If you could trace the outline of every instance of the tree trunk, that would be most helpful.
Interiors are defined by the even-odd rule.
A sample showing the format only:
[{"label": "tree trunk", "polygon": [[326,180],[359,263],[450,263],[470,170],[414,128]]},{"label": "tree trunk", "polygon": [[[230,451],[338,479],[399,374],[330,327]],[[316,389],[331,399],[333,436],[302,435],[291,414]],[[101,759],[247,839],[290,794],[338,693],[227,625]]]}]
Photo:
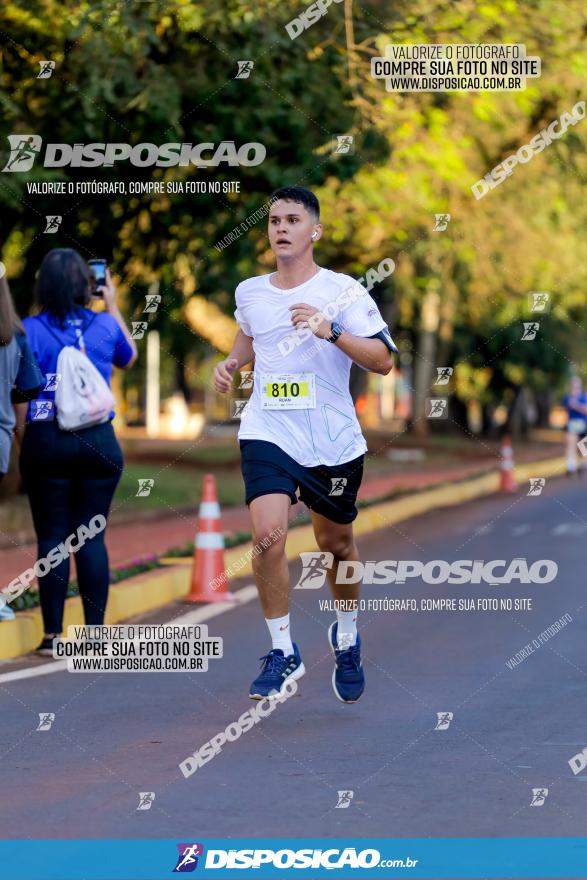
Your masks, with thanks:
[{"label": "tree trunk", "polygon": [[191,392],[186,377],[185,365],[183,359],[176,361],[176,367],[175,371],[176,377],[176,387],[182,394],[187,404],[189,405],[191,401]]},{"label": "tree trunk", "polygon": [[455,424],[465,432],[469,432],[468,411],[466,401],[460,400],[454,393],[449,399],[449,414],[451,421],[449,427]]},{"label": "tree trunk", "polygon": [[413,433],[418,437],[426,437],[429,431],[429,422],[426,409],[426,399],[432,397],[431,386],[436,376],[436,357],[437,333],[439,318],[439,294],[434,290],[429,290],[424,296],[421,315],[421,327],[417,343],[417,350],[414,361],[413,418]]},{"label": "tree trunk", "polygon": [[495,408],[493,404],[489,403],[484,403],[482,406],[482,426],[481,430],[482,436],[486,437],[489,439],[494,439],[497,435],[496,427],[494,417],[494,412]]},{"label": "tree trunk", "polygon": [[549,428],[550,414],[552,406],[552,393],[550,389],[545,389],[545,390],[536,395],[535,399],[537,411],[537,419],[536,426],[542,428]]},{"label": "tree trunk", "polygon": [[510,405],[508,413],[508,427],[511,434],[512,438],[518,438],[527,439],[528,433],[528,425],[526,409],[526,393],[523,387],[518,387],[515,391],[513,400]]}]

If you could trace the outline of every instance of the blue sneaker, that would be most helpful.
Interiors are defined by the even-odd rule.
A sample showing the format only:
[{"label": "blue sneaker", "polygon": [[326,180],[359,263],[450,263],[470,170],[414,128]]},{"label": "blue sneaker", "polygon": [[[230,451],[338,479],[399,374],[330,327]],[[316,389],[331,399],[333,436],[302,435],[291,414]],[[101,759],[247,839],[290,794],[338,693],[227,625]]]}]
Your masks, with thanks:
[{"label": "blue sneaker", "polygon": [[356,644],[344,650],[339,650],[337,644],[337,620],[330,625],[328,633],[329,643],[335,657],[335,667],[332,678],[332,684],[335,694],[339,700],[345,703],[352,703],[358,701],[362,694],[365,686],[365,678],[361,662],[360,651],[361,642],[359,634],[357,634]]},{"label": "blue sneaker", "polygon": [[294,654],[285,657],[282,649],[274,649],[259,659],[264,661],[260,675],[252,683],[249,695],[251,699],[260,700],[266,698],[275,698],[280,695],[286,681],[300,679],[306,672],[297,645],[293,643]]}]

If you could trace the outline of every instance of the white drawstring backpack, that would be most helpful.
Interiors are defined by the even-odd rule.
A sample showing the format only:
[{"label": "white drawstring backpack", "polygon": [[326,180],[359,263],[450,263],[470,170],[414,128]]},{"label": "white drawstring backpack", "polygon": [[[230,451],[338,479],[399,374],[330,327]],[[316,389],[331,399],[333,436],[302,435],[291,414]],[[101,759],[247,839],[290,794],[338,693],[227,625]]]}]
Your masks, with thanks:
[{"label": "white drawstring backpack", "polygon": [[[72,431],[81,429],[108,421],[115,404],[114,398],[106,381],[86,354],[82,330],[76,328],[77,341],[78,347],[67,345],[62,347],[57,360],[57,373],[61,375],[55,393],[55,403],[59,427],[63,430]],[[43,325],[61,343],[60,337],[42,320]],[[95,314],[86,327],[86,331],[96,316]]]}]

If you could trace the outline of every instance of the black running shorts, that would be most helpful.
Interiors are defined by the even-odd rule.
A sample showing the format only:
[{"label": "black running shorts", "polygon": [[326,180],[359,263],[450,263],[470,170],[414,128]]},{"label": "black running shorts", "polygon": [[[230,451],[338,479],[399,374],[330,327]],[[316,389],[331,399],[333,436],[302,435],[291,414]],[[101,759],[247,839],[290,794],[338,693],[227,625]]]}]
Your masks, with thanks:
[{"label": "black running shorts", "polygon": [[337,523],[344,524],[352,522],[357,517],[356,499],[362,478],[364,456],[334,466],[322,465],[307,468],[299,464],[277,445],[263,440],[250,439],[240,441],[242,459],[241,464],[245,485],[247,506],[257,497],[269,494],[287,494],[294,505],[297,501],[296,492],[299,488],[299,498],[311,510]]}]

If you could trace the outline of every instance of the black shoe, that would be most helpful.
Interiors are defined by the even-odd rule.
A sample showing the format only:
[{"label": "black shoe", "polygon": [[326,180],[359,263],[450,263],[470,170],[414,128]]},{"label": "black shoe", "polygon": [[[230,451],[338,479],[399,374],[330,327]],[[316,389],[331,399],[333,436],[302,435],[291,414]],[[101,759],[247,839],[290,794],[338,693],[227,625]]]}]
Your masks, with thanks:
[{"label": "black shoe", "polygon": [[58,639],[61,640],[61,634],[53,637],[44,637],[42,641],[36,650],[36,654],[40,656],[45,656],[49,657],[53,659],[53,646],[54,640]]}]

